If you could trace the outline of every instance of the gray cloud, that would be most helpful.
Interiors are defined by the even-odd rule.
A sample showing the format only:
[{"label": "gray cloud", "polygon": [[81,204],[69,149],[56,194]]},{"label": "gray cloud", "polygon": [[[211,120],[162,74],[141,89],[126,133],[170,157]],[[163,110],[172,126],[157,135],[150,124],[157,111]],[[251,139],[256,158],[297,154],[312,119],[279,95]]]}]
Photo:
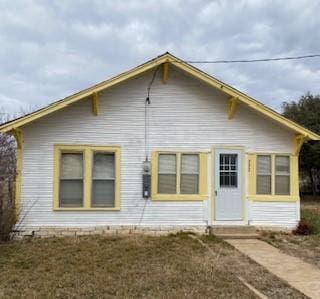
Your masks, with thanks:
[{"label": "gray cloud", "polygon": [[[130,68],[164,52],[169,51],[180,58],[190,60],[223,59],[241,59],[309,54],[320,52],[320,21],[317,14],[320,8],[320,1],[287,1],[284,6],[283,1],[171,1],[88,1],[80,0],[76,2],[71,0],[57,1],[8,1],[0,1],[0,107],[10,113],[15,113],[22,109],[44,105]],[[288,61],[250,64],[196,65],[212,75],[260,100],[264,103],[279,110],[283,100],[297,99],[306,92],[319,93],[320,58],[300,61]]]}]

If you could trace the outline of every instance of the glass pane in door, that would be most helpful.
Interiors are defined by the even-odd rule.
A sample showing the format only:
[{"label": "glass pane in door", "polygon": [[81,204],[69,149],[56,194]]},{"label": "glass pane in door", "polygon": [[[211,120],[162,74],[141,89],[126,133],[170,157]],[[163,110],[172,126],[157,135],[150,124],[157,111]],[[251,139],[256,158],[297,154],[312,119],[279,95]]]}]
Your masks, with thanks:
[{"label": "glass pane in door", "polygon": [[238,184],[238,160],[238,155],[236,154],[220,154],[219,161],[219,181],[220,187],[228,188],[230,187],[237,188]]}]

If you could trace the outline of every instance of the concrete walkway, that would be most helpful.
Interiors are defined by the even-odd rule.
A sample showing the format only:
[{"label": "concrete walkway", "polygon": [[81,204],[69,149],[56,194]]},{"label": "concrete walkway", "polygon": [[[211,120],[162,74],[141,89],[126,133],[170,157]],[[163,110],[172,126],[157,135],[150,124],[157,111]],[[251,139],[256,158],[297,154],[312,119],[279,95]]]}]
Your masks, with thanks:
[{"label": "concrete walkway", "polygon": [[225,241],[230,244],[253,260],[255,261],[286,282],[293,287],[311,298],[320,298],[320,270],[311,264],[303,262],[301,259],[284,254],[278,249],[265,242],[259,240],[245,239],[231,239]]}]

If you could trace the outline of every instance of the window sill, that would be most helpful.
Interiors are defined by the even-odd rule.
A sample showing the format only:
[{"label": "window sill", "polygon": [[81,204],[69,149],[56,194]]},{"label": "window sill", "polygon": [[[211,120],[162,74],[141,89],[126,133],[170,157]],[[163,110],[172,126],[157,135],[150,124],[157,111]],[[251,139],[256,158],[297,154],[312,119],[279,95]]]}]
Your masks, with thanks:
[{"label": "window sill", "polygon": [[260,195],[253,195],[247,196],[247,200],[248,199],[252,201],[297,201],[300,199],[299,195],[264,195],[258,194]]},{"label": "window sill", "polygon": [[72,207],[69,208],[65,207],[53,208],[53,211],[120,211],[120,207],[100,208],[88,208],[78,207],[80,208]]},{"label": "window sill", "polygon": [[153,194],[151,198],[154,201],[202,201],[208,199],[208,195],[192,194]]}]

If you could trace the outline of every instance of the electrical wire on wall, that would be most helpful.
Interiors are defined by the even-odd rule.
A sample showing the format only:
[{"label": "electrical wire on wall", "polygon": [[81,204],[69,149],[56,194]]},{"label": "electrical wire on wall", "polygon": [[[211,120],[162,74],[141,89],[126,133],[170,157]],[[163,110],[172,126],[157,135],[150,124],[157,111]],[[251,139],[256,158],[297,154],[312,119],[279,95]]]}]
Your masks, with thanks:
[{"label": "electrical wire on wall", "polygon": [[[160,64],[154,71],[152,75],[151,81],[149,83],[147,87],[147,95],[145,100],[144,113],[144,135],[145,155],[145,163],[149,165],[149,159],[148,155],[149,151],[149,113],[148,105],[151,105],[150,96],[151,89],[156,77],[158,71],[160,67]],[[145,200],[145,201],[141,214],[138,225],[140,226],[144,216],[145,210],[148,200]],[[146,171],[146,169],[143,170]]]},{"label": "electrical wire on wall", "polygon": [[145,153],[145,161],[148,161],[149,143],[149,116],[148,105],[150,105],[151,104],[150,97],[151,88],[153,84],[160,66],[157,66],[157,67],[154,71],[150,82],[149,83],[147,87],[147,95],[145,101],[144,120],[144,133]]}]

